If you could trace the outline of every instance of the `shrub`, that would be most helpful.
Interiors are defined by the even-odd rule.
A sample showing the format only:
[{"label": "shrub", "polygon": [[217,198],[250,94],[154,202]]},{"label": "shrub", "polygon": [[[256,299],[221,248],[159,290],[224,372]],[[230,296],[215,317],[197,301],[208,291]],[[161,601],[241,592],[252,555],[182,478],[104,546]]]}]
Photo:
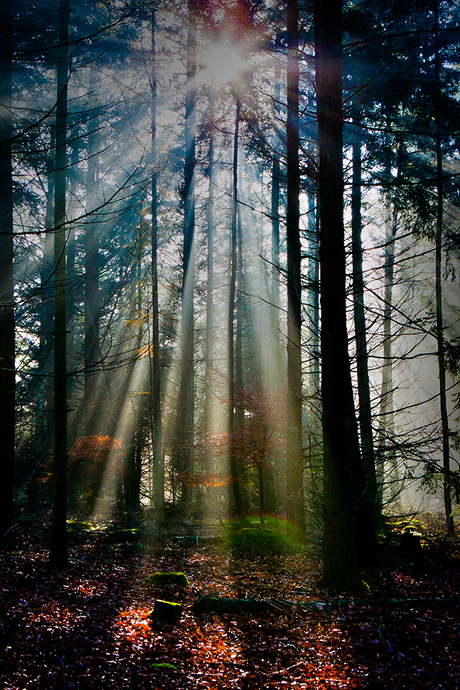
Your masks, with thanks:
[{"label": "shrub", "polygon": [[231,548],[241,553],[260,555],[282,555],[299,551],[303,548],[302,541],[297,531],[284,521],[269,518],[264,521],[247,519],[231,524],[228,529],[226,544]]}]

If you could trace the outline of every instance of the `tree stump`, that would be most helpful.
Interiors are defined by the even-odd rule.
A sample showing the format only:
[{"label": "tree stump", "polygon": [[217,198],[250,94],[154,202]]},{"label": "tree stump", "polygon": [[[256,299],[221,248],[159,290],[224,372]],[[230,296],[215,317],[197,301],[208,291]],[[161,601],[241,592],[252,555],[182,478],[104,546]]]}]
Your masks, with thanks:
[{"label": "tree stump", "polygon": [[155,602],[154,609],[150,612],[150,616],[153,622],[174,623],[180,620],[182,613],[182,606],[180,603],[164,601],[165,600],[156,600]]}]

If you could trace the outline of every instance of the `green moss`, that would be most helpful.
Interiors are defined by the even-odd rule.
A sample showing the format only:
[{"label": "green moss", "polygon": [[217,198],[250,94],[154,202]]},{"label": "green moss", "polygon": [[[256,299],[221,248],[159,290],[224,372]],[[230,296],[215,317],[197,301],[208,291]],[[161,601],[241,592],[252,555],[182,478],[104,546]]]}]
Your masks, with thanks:
[{"label": "green moss", "polygon": [[259,555],[280,555],[295,552],[301,550],[303,546],[297,534],[294,533],[285,522],[269,518],[262,522],[248,519],[235,523],[229,527],[226,542],[229,547],[243,553],[249,553]]},{"label": "green moss", "polygon": [[371,594],[372,591],[370,586],[369,585],[366,581],[362,580],[362,586],[363,592],[365,592],[367,594]]},{"label": "green moss", "polygon": [[152,663],[150,667],[159,670],[176,670],[176,665],[165,662],[159,662],[157,663]]},{"label": "green moss", "polygon": [[172,571],[168,572],[156,572],[151,574],[146,578],[147,582],[151,584],[164,585],[177,585],[182,587],[186,587],[190,585],[190,583],[186,575],[181,572]]},{"label": "green moss", "polygon": [[69,519],[66,521],[66,525],[67,533],[71,534],[95,531],[99,529],[99,526],[97,524],[87,521],[73,519]]}]

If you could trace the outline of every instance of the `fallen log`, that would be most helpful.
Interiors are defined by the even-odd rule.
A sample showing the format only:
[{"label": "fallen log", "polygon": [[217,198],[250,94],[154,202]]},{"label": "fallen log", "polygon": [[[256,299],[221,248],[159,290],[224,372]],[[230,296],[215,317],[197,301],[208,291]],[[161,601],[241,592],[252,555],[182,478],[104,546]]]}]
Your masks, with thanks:
[{"label": "fallen log", "polygon": [[391,607],[444,606],[456,605],[460,604],[460,597],[442,598],[424,598],[402,599],[391,598],[381,599],[338,599],[323,601],[301,601],[297,602],[273,599],[264,600],[252,599],[236,599],[221,597],[202,596],[191,606],[191,611],[195,614],[200,615],[204,613],[231,614],[258,613],[265,612],[289,614],[299,610],[315,612],[330,611],[332,607],[375,606]]},{"label": "fallen log", "polygon": [[254,613],[257,612],[274,612],[282,608],[282,603],[270,600],[244,599],[236,599],[221,597],[202,596],[191,606],[191,611],[195,614],[209,613],[230,614],[242,614],[248,612]]},{"label": "fallen log", "polygon": [[[352,599],[342,599],[332,600],[328,602],[328,606],[341,606],[345,605],[366,606],[380,606],[401,607],[410,606],[408,607],[423,606],[447,606],[460,604],[460,597],[436,598],[423,597],[419,598],[415,598],[403,599],[395,598],[354,600]],[[304,602],[308,605],[313,602]],[[302,606],[302,601],[298,605]]]}]

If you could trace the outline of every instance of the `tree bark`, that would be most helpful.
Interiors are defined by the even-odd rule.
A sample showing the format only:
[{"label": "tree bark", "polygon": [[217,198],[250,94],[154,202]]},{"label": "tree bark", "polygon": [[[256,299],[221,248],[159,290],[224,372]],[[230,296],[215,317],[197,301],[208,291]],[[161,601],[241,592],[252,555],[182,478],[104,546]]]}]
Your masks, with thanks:
[{"label": "tree bark", "polygon": [[54,250],[54,287],[55,301],[54,324],[54,446],[53,487],[54,491],[50,553],[50,565],[62,569],[67,567],[66,507],[67,501],[67,413],[66,310],[66,149],[67,123],[67,85],[69,73],[69,52],[68,41],[70,6],[69,0],[60,0],[59,15],[59,30],[57,64],[56,148],[55,181]]},{"label": "tree bark", "polygon": [[[141,418],[135,427],[128,450],[125,465],[126,475],[124,485],[125,490],[124,495],[125,509],[129,518],[134,521],[138,516],[141,505],[140,500],[140,495],[142,471],[142,453],[145,442],[145,438],[144,427]],[[142,402],[140,406],[142,409]]]},{"label": "tree bark", "polygon": [[320,240],[321,295],[321,345],[322,367],[324,515],[323,580],[328,587],[336,589],[351,589],[360,585],[358,568],[356,527],[354,500],[361,462],[351,379],[346,318],[345,259],[343,211],[342,131],[343,127],[342,100],[342,3],[338,0],[316,0],[314,5],[317,107],[318,119]]},{"label": "tree bark", "polygon": [[0,34],[3,57],[0,61],[0,220],[0,418],[0,469],[2,477],[0,495],[0,540],[8,529],[12,519],[14,499],[15,431],[15,323],[13,269],[14,246],[13,225],[12,156],[11,146],[12,126],[12,11],[11,0],[5,0],[0,9]]},{"label": "tree bark", "polygon": [[297,0],[287,0],[287,24],[288,46],[287,73],[287,199],[286,218],[287,240],[287,426],[287,512],[289,520],[301,527],[303,522],[303,465],[302,442],[302,387],[301,364],[301,258],[299,224],[299,203],[300,181],[299,154],[299,63],[298,46],[299,40]]}]

